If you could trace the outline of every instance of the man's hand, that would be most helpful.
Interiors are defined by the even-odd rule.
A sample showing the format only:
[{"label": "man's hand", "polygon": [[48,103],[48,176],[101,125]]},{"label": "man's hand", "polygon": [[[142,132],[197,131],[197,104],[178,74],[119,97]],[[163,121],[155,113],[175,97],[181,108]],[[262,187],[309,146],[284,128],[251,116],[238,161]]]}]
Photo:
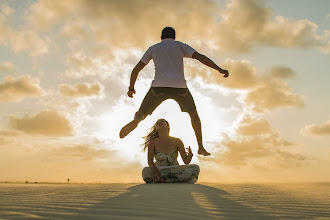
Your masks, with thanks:
[{"label": "man's hand", "polygon": [[133,94],[137,93],[136,92],[134,89],[133,90],[129,90],[127,93],[127,95],[131,98],[133,98]]},{"label": "man's hand", "polygon": [[226,78],[230,75],[229,74],[228,70],[222,69],[218,71],[223,74],[224,74],[225,79]]}]

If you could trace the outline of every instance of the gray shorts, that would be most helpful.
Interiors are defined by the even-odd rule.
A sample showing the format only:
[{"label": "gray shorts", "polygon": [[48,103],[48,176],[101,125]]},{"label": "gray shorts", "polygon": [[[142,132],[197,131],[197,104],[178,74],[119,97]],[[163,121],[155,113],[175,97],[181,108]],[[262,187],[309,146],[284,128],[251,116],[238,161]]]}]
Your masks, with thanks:
[{"label": "gray shorts", "polygon": [[182,112],[192,113],[196,112],[196,108],[194,100],[188,88],[182,88],[162,87],[151,87],[145,97],[138,111],[136,112],[135,117],[136,120],[142,120],[149,115],[151,115],[154,110],[164,101],[168,99],[173,99],[178,103],[180,107]]}]

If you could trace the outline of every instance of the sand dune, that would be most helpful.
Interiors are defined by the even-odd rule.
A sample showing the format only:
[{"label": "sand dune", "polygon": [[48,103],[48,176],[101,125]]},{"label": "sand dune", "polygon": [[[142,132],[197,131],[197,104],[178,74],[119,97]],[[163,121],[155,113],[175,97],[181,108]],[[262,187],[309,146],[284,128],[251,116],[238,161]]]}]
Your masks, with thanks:
[{"label": "sand dune", "polygon": [[0,184],[0,219],[31,219],[35,218],[58,219],[206,219],[267,219],[290,218],[321,218],[330,219],[330,183],[278,184],[221,184],[215,183],[183,184],[124,184]]}]

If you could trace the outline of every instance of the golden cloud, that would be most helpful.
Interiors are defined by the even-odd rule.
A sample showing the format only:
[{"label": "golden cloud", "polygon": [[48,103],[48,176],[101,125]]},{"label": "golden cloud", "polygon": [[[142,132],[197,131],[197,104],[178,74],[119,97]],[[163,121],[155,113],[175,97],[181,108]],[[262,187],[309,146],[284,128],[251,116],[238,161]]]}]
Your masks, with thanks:
[{"label": "golden cloud", "polygon": [[247,95],[246,100],[247,104],[253,106],[253,110],[257,112],[263,112],[267,110],[271,110],[277,108],[287,107],[291,107],[300,108],[304,106],[303,100],[303,96],[293,94],[292,90],[284,81],[280,80],[272,80],[270,81],[266,81],[257,88],[253,90]]},{"label": "golden cloud", "polygon": [[226,147],[221,151],[217,152],[213,159],[201,159],[204,160],[213,160],[218,163],[223,163],[226,165],[232,166],[251,165],[256,166],[285,167],[291,167],[298,166],[303,161],[307,159],[305,156],[295,152],[291,152],[288,147],[293,146],[291,142],[280,137],[279,133],[272,129],[268,121],[265,119],[249,115],[246,115],[240,122],[237,131],[237,137],[230,137],[226,135],[223,142],[220,145]]},{"label": "golden cloud", "polygon": [[267,120],[262,118],[260,119],[256,119],[248,115],[249,116],[245,116],[241,122],[239,127],[237,130],[238,135],[247,136],[261,135],[268,134],[272,134],[272,130],[270,125],[268,121]]},{"label": "golden cloud", "polygon": [[7,19],[4,15],[0,13],[0,34],[1,32],[0,39],[0,43],[5,44],[6,42],[6,34],[9,30],[10,29],[8,25],[5,23],[7,23]]},{"label": "golden cloud", "polygon": [[21,131],[31,134],[37,134],[49,136],[69,136],[73,135],[73,129],[70,123],[66,117],[62,115],[55,111],[50,111],[46,110],[33,115],[26,115],[22,118],[18,118],[14,115],[10,116],[9,123],[9,127]]},{"label": "golden cloud", "polygon": [[0,103],[3,102],[9,102],[13,101],[15,102],[20,101],[26,97],[30,96],[35,97],[43,95],[44,92],[40,86],[40,81],[36,78],[32,78],[28,75],[24,75],[16,79],[13,77],[9,76],[5,78],[3,83],[0,83]]},{"label": "golden cloud", "polygon": [[22,134],[18,131],[14,130],[0,130],[0,136],[4,136],[11,137],[19,136]]},{"label": "golden cloud", "polygon": [[257,74],[257,70],[254,65],[252,65],[249,61],[245,60],[238,60],[226,59],[225,63],[221,67],[230,71],[230,76],[227,78],[223,78],[223,75],[217,72],[213,71],[212,72],[204,66],[201,66],[201,64],[196,65],[195,62],[192,63],[185,68],[188,76],[196,78],[201,77],[205,82],[214,84],[215,83],[231,89],[252,89],[256,87],[262,81],[261,77]]},{"label": "golden cloud", "polygon": [[6,15],[8,16],[12,15],[15,11],[14,9],[6,5],[2,5],[1,7],[1,11]]},{"label": "golden cloud", "polygon": [[4,137],[0,136],[0,145],[13,144],[15,141],[16,140],[12,138]]},{"label": "golden cloud", "polygon": [[38,1],[31,5],[30,10],[32,14],[26,15],[26,19],[32,27],[40,30],[47,31],[52,27],[58,24],[64,18],[70,13],[81,10],[80,4],[84,2],[78,1],[55,1],[47,0],[45,1]]},{"label": "golden cloud", "polygon": [[5,74],[9,74],[13,73],[14,67],[14,65],[12,63],[8,62],[3,62],[1,63],[0,64],[0,74],[4,73]]},{"label": "golden cloud", "polygon": [[40,30],[48,31],[52,28],[60,26],[64,36],[70,37],[75,36],[79,37],[82,45],[88,42],[97,42],[93,45],[108,52],[116,48],[144,48],[147,42],[160,40],[160,32],[164,26],[173,26],[177,31],[178,39],[191,43],[193,47],[203,48],[202,39],[208,39],[213,48],[226,51],[247,52],[257,45],[276,47],[296,48],[317,47],[325,46],[329,43],[327,39],[317,35],[317,25],[308,20],[298,20],[290,19],[280,16],[273,16],[271,9],[266,6],[264,1],[256,0],[247,1],[243,0],[237,0],[229,1],[226,6],[210,0],[191,1],[187,0],[177,1],[150,1],[146,0],[136,1],[131,0],[127,1],[116,0],[108,1],[101,0],[97,1],[86,0],[82,1],[57,1],[45,0],[36,2],[30,6],[30,12],[26,18],[30,25]]},{"label": "golden cloud", "polygon": [[20,181],[55,182],[66,182],[69,177],[71,182],[87,182],[91,183],[108,182],[137,182],[142,181],[141,176],[142,167],[138,162],[130,161],[126,161],[126,163],[122,163],[123,158],[116,151],[107,149],[104,144],[94,139],[83,142],[80,138],[73,143],[68,139],[55,140],[53,139],[42,140],[41,138],[35,138],[26,136],[19,141],[10,145],[1,146],[0,151],[1,158],[0,165],[1,181],[7,180],[10,181]]},{"label": "golden cloud", "polygon": [[225,64],[224,62],[223,68],[228,69],[230,72],[230,77],[225,79],[221,75],[212,73],[213,78],[212,76],[211,80],[222,85],[228,88],[239,89],[250,89],[256,87],[260,80],[260,78],[257,74],[257,71],[255,67],[248,61],[247,60],[237,61],[229,59],[226,59]]},{"label": "golden cloud", "polygon": [[102,86],[97,82],[96,82],[92,84],[86,83],[81,83],[73,85],[74,86],[63,84],[59,85],[58,87],[61,93],[65,96],[74,97],[78,97],[101,96],[102,92]]},{"label": "golden cloud", "polygon": [[285,66],[275,66],[273,67],[272,67],[268,74],[269,77],[274,78],[278,78],[282,79],[289,78],[293,78],[295,76],[295,72],[290,68]]},{"label": "golden cloud", "polygon": [[103,149],[96,149],[93,145],[89,144],[77,144],[79,145],[67,146],[63,146],[60,148],[51,152],[53,155],[71,157],[75,157],[80,158],[85,160],[98,159],[109,159],[113,157],[114,157],[114,155],[115,151]]},{"label": "golden cloud", "polygon": [[8,40],[10,43],[12,50],[16,53],[25,52],[23,51],[28,51],[30,56],[40,56],[47,53],[48,51],[48,43],[43,39],[36,33],[30,30],[23,30],[21,31],[16,31],[10,32],[8,36]]},{"label": "golden cloud", "polygon": [[[226,59],[223,68],[228,69],[230,73],[229,78],[223,78],[222,75],[214,72],[201,70],[193,64],[188,71],[190,77],[200,77],[207,83],[215,84],[216,83],[231,89],[243,89],[248,91],[245,101],[247,105],[252,107],[255,112],[262,112],[273,109],[285,107],[300,108],[304,106],[304,97],[300,95],[295,94],[290,87],[284,80],[295,76],[295,72],[291,68],[284,66],[275,66],[273,67],[262,75],[258,73],[256,68],[248,61],[244,60],[240,61],[236,60]],[[201,73],[199,75],[195,72]]]},{"label": "golden cloud", "polygon": [[5,45],[10,45],[13,52],[18,53],[28,51],[30,56],[39,56],[44,54],[48,52],[48,44],[47,39],[43,39],[35,32],[29,28],[23,29],[17,31],[12,28],[9,24],[11,22],[8,22],[7,18],[0,13],[0,33],[1,31],[0,39],[0,43],[4,44]]},{"label": "golden cloud", "polygon": [[321,125],[311,124],[313,125],[306,125],[301,131],[302,134],[307,135],[323,136],[330,135],[330,118],[325,124]]},{"label": "golden cloud", "polygon": [[287,107],[296,108],[300,108],[304,106],[304,97],[300,95],[294,94],[292,90],[288,84],[283,80],[288,78],[292,78],[295,76],[295,72],[291,68],[284,66],[274,66],[261,77],[259,77],[258,82],[255,88],[250,90],[246,98],[246,103],[252,106],[253,110],[257,112],[262,112],[273,109]]},{"label": "golden cloud", "polygon": [[109,68],[109,62],[104,60],[103,58],[93,57],[87,56],[85,52],[84,52],[80,50],[74,52],[67,58],[66,63],[71,67],[65,71],[64,74],[69,77],[72,78],[79,78],[87,76],[97,76],[104,77],[108,76],[111,71]]},{"label": "golden cloud", "polygon": [[321,37],[316,34],[317,29],[317,25],[306,19],[300,20],[288,19],[282,16],[276,16],[272,19],[272,13],[271,9],[266,7],[264,1],[256,0],[247,1],[243,0],[234,0],[227,3],[227,8],[221,16],[222,18],[219,25],[219,33],[223,33],[219,37],[219,45],[231,51],[244,52],[250,51],[252,47],[258,44],[274,47],[295,48],[301,48],[327,46],[328,40]]},{"label": "golden cloud", "polygon": [[0,130],[0,145],[7,145],[14,144],[16,140],[16,136],[17,137],[21,135],[21,132],[13,130]]},{"label": "golden cloud", "polygon": [[21,134],[21,132],[13,130],[0,130],[0,145],[4,145],[11,144],[15,143],[16,139],[16,137],[20,136]]}]

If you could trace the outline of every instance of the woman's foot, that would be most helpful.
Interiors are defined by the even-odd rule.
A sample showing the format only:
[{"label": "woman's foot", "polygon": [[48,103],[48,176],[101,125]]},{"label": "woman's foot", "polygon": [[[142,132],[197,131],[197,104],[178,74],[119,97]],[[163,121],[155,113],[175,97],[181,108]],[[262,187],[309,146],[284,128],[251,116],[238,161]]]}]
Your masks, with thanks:
[{"label": "woman's foot", "polygon": [[136,128],[139,122],[136,120],[134,120],[132,121],[126,125],[121,129],[120,134],[119,133],[120,138],[124,138],[126,136],[132,131]]},{"label": "woman's foot", "polygon": [[199,154],[205,156],[207,156],[212,155],[203,148],[199,148],[198,153]]}]

